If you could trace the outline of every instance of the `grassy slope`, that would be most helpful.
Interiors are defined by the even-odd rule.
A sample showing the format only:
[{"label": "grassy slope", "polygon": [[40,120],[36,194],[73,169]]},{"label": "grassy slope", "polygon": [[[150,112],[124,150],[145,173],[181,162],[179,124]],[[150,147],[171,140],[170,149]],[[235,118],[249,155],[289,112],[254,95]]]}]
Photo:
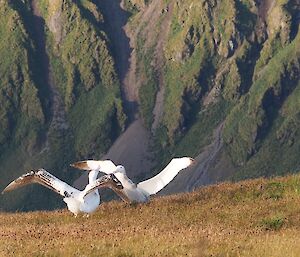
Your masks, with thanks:
[{"label": "grassy slope", "polygon": [[[1,105],[0,116],[0,151],[1,179],[0,184],[1,188],[13,177],[13,173],[21,167],[28,168],[31,164],[32,153],[38,148],[41,132],[45,127],[44,109],[42,107],[42,102],[44,102],[44,108],[46,105],[43,97],[42,79],[35,77],[38,70],[39,60],[36,54],[36,49],[27,29],[28,21],[27,19],[28,11],[24,4],[19,4],[17,0],[12,3],[8,1],[0,3],[0,40],[1,38],[0,53],[1,58],[0,65],[1,74],[0,83],[0,101]],[[1,206],[6,205],[0,200]],[[20,8],[23,12],[21,16]],[[35,57],[36,62],[32,62]]]},{"label": "grassy slope", "polygon": [[[163,48],[165,65],[162,70],[164,83],[166,89],[163,119],[155,135],[156,147],[162,166],[174,155],[186,155],[197,156],[203,147],[210,142],[213,129],[226,119],[224,134],[226,149],[226,157],[236,165],[237,179],[295,171],[300,167],[298,155],[300,143],[299,88],[299,47],[300,37],[291,21],[295,6],[293,0],[276,1],[274,7],[265,20],[269,37],[262,36],[265,32],[257,31],[259,27],[256,6],[253,0],[232,1],[208,1],[201,3],[195,0],[177,1],[172,0],[162,1],[155,13],[158,18],[150,23],[139,21],[140,13],[153,1],[127,0],[126,4],[133,14],[131,23],[141,30],[137,35],[137,73],[141,80],[140,98],[142,115],[149,128],[153,121],[152,112],[158,87],[157,72],[153,66],[157,41],[165,30],[160,27],[168,9],[167,5],[173,3],[172,20],[168,41]],[[46,21],[45,26],[47,49],[55,83],[62,99],[68,129],[56,129],[50,126],[50,100],[46,98],[50,90],[45,87],[45,74],[40,76],[41,70],[38,66],[41,61],[36,45],[32,22],[32,14],[27,1],[16,0],[0,3],[0,34],[0,70],[2,75],[0,79],[0,126],[0,146],[5,150],[0,154],[1,175],[0,188],[4,187],[7,182],[29,169],[43,166],[64,179],[69,176],[66,166],[71,160],[97,157],[106,151],[123,127],[125,119],[121,104],[119,85],[109,47],[109,42],[101,29],[103,25],[101,12],[92,1],[83,0],[79,1],[45,0],[39,1],[41,12]],[[17,194],[0,202],[2,209],[8,201],[16,202],[19,209],[25,208]],[[217,93],[210,105],[203,105],[208,96],[215,88]],[[47,136],[49,140],[50,150],[43,145]],[[25,189],[28,199],[32,191]],[[32,199],[30,208],[37,206]]]},{"label": "grassy slope", "polygon": [[[275,1],[274,5],[270,11],[266,13],[253,0],[233,1],[200,2],[194,0],[161,2],[160,9],[167,9],[167,5],[173,4],[172,21],[168,40],[164,46],[164,57],[163,82],[165,89],[163,116],[160,127],[156,132],[156,147],[162,162],[177,154],[190,154],[194,157],[201,152],[201,148],[209,143],[214,128],[225,119],[224,134],[224,155],[235,167],[236,179],[255,177],[261,175],[282,174],[288,171],[296,171],[299,167],[299,147],[300,143],[299,122],[299,84],[299,34],[296,26],[293,22],[298,5],[292,0]],[[158,43],[156,39],[158,34],[166,28],[160,28],[161,19],[168,13],[163,11],[156,21],[156,29],[147,34],[150,25],[144,24],[137,36],[138,67],[146,67],[138,69],[137,73],[146,83],[142,84],[140,89],[141,109],[147,125],[151,124],[153,117],[151,115],[158,83],[151,72],[153,68],[150,64],[155,62],[156,57],[151,51]],[[135,15],[131,22],[134,28],[140,21],[140,15]],[[152,38],[151,44],[147,43]]]},{"label": "grassy slope", "polygon": [[112,133],[118,134],[124,123],[125,118],[122,112],[119,84],[114,67],[114,62],[109,51],[109,44],[105,34],[99,28],[101,24],[101,12],[90,2],[83,1],[76,3],[69,1],[64,2],[60,0],[53,2],[47,0],[42,2],[41,8],[43,8],[44,17],[49,25],[55,15],[59,15],[61,21],[57,26],[61,26],[62,36],[61,42],[56,42],[60,35],[48,26],[48,30],[47,34],[48,38],[47,46],[50,54],[50,60],[54,75],[55,83],[61,94],[65,104],[69,123],[71,127],[71,131],[75,139],[74,149],[77,156],[82,156],[99,155],[107,150],[115,136],[111,136]]},{"label": "grassy slope", "polygon": [[[0,186],[1,190],[12,180],[31,169],[43,167],[60,178],[70,182],[75,173],[67,172],[69,163],[77,159],[97,156],[106,151],[123,127],[125,118],[121,104],[119,84],[114,68],[114,63],[109,50],[109,44],[105,35],[98,27],[101,22],[101,14],[92,3],[75,3],[71,1],[51,1],[45,0],[39,2],[41,12],[46,21],[44,29],[46,40],[46,49],[53,74],[54,85],[62,100],[59,107],[52,107],[50,91],[46,78],[42,54],[38,47],[37,41],[42,41],[36,35],[33,14],[27,1],[16,0],[0,3],[0,17],[0,53],[1,57],[0,66],[1,75],[0,82],[0,153],[1,177]],[[12,209],[25,210],[39,208],[54,208],[60,206],[57,198],[44,194],[45,190],[28,187],[13,196],[7,196],[0,199],[0,209]],[[52,32],[49,28],[51,22],[47,21],[56,14],[56,33]],[[24,199],[29,202],[27,206],[22,203]],[[56,122],[50,123],[54,115]],[[36,197],[32,199],[32,194],[37,192]],[[61,32],[63,36],[57,35],[57,30]]]},{"label": "grassy slope", "polygon": [[121,202],[115,202],[105,203],[100,206],[97,212],[87,219],[82,217],[76,218],[66,211],[18,213],[14,214],[4,213],[0,214],[0,256],[137,256],[274,256],[299,256],[300,252],[299,240],[300,224],[299,208],[300,192],[300,175],[280,178],[251,180],[235,184],[222,184],[204,188],[192,193],[152,199],[149,204],[133,205],[127,205]]},{"label": "grassy slope", "polygon": [[[42,127],[44,120],[44,116],[39,97],[39,92],[34,77],[30,71],[36,68],[30,60],[34,55],[34,47],[24,25],[25,21],[15,9],[14,11],[15,6],[10,7],[8,3],[2,3],[0,6],[1,19],[0,17],[0,37],[1,41],[0,52],[1,57],[0,68],[1,72],[0,87],[0,100],[1,104],[0,119],[1,126],[0,133],[0,152],[10,143],[17,145],[21,143],[27,146],[29,151],[31,151],[38,135],[38,130]],[[13,142],[9,141],[11,137],[14,137]]]}]

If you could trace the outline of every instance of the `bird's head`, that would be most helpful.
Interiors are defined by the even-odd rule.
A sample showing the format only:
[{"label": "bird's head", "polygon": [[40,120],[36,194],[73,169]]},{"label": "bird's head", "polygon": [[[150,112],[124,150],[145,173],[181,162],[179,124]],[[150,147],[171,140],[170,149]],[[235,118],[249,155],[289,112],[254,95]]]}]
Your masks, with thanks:
[{"label": "bird's head", "polygon": [[119,173],[124,174],[122,175],[126,175],[126,171],[124,167],[125,166],[119,165],[116,167],[116,171],[115,169],[114,174]]}]

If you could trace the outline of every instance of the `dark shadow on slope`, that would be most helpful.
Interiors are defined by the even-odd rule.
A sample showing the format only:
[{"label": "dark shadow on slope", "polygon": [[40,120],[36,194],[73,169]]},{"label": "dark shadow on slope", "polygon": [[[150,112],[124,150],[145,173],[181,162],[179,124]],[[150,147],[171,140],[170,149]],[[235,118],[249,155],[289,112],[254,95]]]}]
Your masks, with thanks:
[{"label": "dark shadow on slope", "polygon": [[[93,13],[88,9],[84,6],[80,0],[74,0],[74,2],[81,8],[79,8],[81,16],[87,20],[94,26],[101,30],[104,30],[104,25],[101,21],[97,20],[97,19]],[[102,36],[101,33],[100,36]]]},{"label": "dark shadow on slope", "polygon": [[247,94],[253,83],[253,77],[256,64],[257,60],[259,59],[263,44],[260,44],[256,42],[249,47],[249,49],[245,55],[242,59],[237,59],[237,64],[240,76],[241,76],[241,81],[240,94],[242,95]]},{"label": "dark shadow on slope", "polygon": [[123,81],[129,68],[129,60],[132,49],[130,48],[129,39],[126,34],[123,28],[126,24],[130,15],[131,14],[123,10],[120,6],[121,0],[103,0],[101,1],[95,1],[102,11],[104,17],[105,31],[108,35],[111,42],[114,57],[116,57],[116,66],[120,80]]},{"label": "dark shadow on slope", "polygon": [[[237,64],[240,76],[241,76],[241,83],[240,94],[243,95],[247,93],[252,85],[254,72],[257,60],[259,59],[263,44],[267,39],[265,20],[269,8],[269,4],[263,1],[257,1],[258,9],[258,14],[256,15],[250,11],[248,7],[240,1],[236,1],[237,14],[237,18],[238,22],[237,27],[241,34],[242,40],[246,40],[251,44],[248,49],[246,53],[241,57],[237,59]],[[255,30],[255,38],[252,37]]]},{"label": "dark shadow on slope", "polygon": [[[31,72],[31,77],[33,81],[38,88],[38,94],[43,110],[45,118],[47,124],[51,119],[51,100],[49,100],[49,95],[51,95],[51,91],[49,90],[48,79],[48,68],[47,64],[45,70],[44,64],[49,62],[46,52],[45,46],[44,25],[44,21],[39,17],[34,16],[30,10],[31,6],[27,5],[20,1],[11,1],[10,6],[15,10],[22,16],[24,24],[26,31],[31,39],[33,40],[35,48],[27,47],[28,53],[29,53],[28,57],[29,69]],[[46,59],[45,59],[44,55],[46,55]],[[31,42],[26,42],[29,44]]]},{"label": "dark shadow on slope", "polygon": [[[122,9],[120,5],[122,0],[94,0],[94,2],[102,12],[104,19],[104,30],[108,36],[110,40],[111,46],[111,51],[115,61],[116,68],[120,82],[123,83],[130,66],[130,58],[132,50],[129,40],[124,30],[124,26],[127,24],[130,13]],[[122,86],[121,88],[122,97],[125,112],[129,120],[129,123],[133,121],[138,110],[138,103],[128,101],[125,97],[125,93]]]},{"label": "dark shadow on slope", "polygon": [[286,7],[289,12],[291,13],[292,17],[291,25],[290,40],[292,41],[297,35],[299,30],[300,22],[300,1],[298,0],[294,0],[296,1],[290,1],[287,5]]},{"label": "dark shadow on slope", "polygon": [[184,118],[183,125],[185,131],[189,130],[196,121],[197,120],[197,116],[199,112],[203,107],[200,102],[207,93],[211,90],[213,86],[211,82],[215,76],[216,72],[216,68],[214,65],[214,60],[208,58],[204,65],[201,69],[197,78],[195,78],[199,86],[198,90],[190,91],[189,89],[185,89],[182,96],[183,104],[181,110],[181,112]]},{"label": "dark shadow on slope", "polygon": [[45,27],[45,22],[41,17],[34,15],[32,17],[33,22],[32,26],[32,30],[35,36],[34,38],[35,40],[36,47],[37,53],[39,57],[40,62],[39,63],[40,67],[39,68],[41,72],[41,76],[39,79],[43,80],[44,85],[46,85],[48,98],[49,102],[50,105],[48,109],[48,113],[46,113],[46,119],[50,121],[52,119],[53,113],[53,96],[51,92],[49,83],[49,76],[50,70],[49,72],[50,63],[48,55],[46,50],[45,33],[44,29]]},{"label": "dark shadow on slope", "polygon": [[256,21],[256,15],[249,10],[249,9],[243,2],[239,1],[235,1],[235,5],[237,12],[237,16],[236,21],[237,19],[237,23],[236,25],[239,31],[246,37],[250,36],[253,31]]},{"label": "dark shadow on slope", "polygon": [[294,76],[289,74],[299,74],[298,70],[295,66],[294,72],[286,71],[287,74],[283,75],[281,79],[282,80],[277,83],[281,83],[281,89],[278,93],[278,89],[270,88],[265,92],[262,102],[262,106],[265,113],[265,117],[262,126],[258,129],[257,133],[258,145],[256,148],[260,148],[260,145],[270,132],[274,122],[277,118],[282,105],[290,94],[296,89],[300,76],[298,75]]}]

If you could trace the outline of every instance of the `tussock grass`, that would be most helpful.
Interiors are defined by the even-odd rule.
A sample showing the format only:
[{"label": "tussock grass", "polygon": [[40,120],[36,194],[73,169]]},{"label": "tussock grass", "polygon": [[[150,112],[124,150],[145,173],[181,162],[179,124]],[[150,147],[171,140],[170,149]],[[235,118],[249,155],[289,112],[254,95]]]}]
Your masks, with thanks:
[{"label": "tussock grass", "polygon": [[[0,213],[0,256],[7,256],[300,256],[300,243],[299,234],[300,226],[299,203],[300,175],[295,175],[282,178],[251,180],[234,184],[228,183],[207,187],[191,193],[158,198],[154,198],[147,204],[128,205],[117,201],[101,204],[97,212],[89,218],[75,218],[65,210],[49,212],[11,213]],[[280,197],[273,197],[277,190]]]}]

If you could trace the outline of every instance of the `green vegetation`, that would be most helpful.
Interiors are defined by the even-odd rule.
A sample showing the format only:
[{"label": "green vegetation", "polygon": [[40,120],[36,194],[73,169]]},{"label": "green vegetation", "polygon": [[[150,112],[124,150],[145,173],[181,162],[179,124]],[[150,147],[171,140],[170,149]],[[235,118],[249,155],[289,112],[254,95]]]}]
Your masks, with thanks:
[{"label": "green vegetation", "polygon": [[[228,5],[227,1],[222,1],[215,4],[208,2],[202,5],[193,1],[186,1],[179,4],[173,4],[172,11],[170,32],[164,50],[164,58],[163,83],[166,90],[164,104],[164,117],[161,125],[167,129],[167,141],[174,142],[183,135],[182,130],[192,126],[196,121],[195,114],[202,109],[201,102],[206,94],[215,86],[223,87],[224,81],[214,81],[221,85],[215,85],[213,80],[219,78],[219,74],[225,78],[226,73],[222,70],[227,66],[225,58],[232,55],[234,50],[241,39],[237,32],[233,33],[239,29],[235,27],[236,11],[236,6],[232,2]],[[139,42],[147,42],[146,37],[148,33],[139,33],[137,38],[138,46],[138,54],[142,55],[145,63],[154,63],[158,57],[152,54],[145,56],[145,50]],[[153,97],[148,97],[153,94],[154,90],[149,93],[151,86],[143,83],[140,90],[142,96],[148,94],[147,101],[141,101],[141,109],[153,109]],[[140,70],[138,74],[142,73],[148,82],[155,77],[151,72],[146,73]],[[152,36],[158,39],[160,33],[165,33],[166,28],[159,28]],[[247,21],[238,20],[241,27]],[[216,52],[213,40],[218,44],[218,50]],[[149,122],[149,116],[150,112],[147,116],[143,110],[143,114]],[[147,26],[139,31],[147,31]],[[172,1],[170,1],[164,4],[172,5]],[[161,24],[161,17],[157,24]],[[226,71],[231,72],[231,67]],[[250,26],[248,20],[246,26]],[[155,41],[154,45],[160,43]],[[233,79],[239,75],[234,75]],[[238,73],[237,66],[236,73]]]},{"label": "green vegetation", "polygon": [[[0,117],[1,128],[0,131],[0,152],[3,152],[5,147],[8,143],[19,144],[23,139],[27,138],[33,145],[40,129],[43,127],[44,119],[43,109],[40,102],[38,89],[30,70],[35,68],[31,66],[30,58],[33,58],[33,54],[34,48],[27,32],[25,28],[24,21],[17,11],[9,7],[9,3],[3,3],[0,7],[1,16],[0,23],[0,37],[2,42],[0,49],[1,60],[0,65],[1,74],[0,85],[1,92],[0,97],[1,106]],[[10,138],[15,139],[11,143]]]},{"label": "green vegetation", "polygon": [[[230,150],[233,161],[244,167],[244,162],[259,150],[264,151],[269,151],[269,154],[264,153],[262,157],[260,152],[249,161],[250,165],[256,157],[260,156],[260,162],[265,159],[259,168],[262,171],[267,162],[273,162],[273,167],[278,165],[281,169],[277,168],[274,170],[287,170],[298,163],[295,150],[299,144],[295,126],[291,132],[293,143],[283,149],[279,146],[290,140],[286,136],[284,140],[277,140],[284,136],[279,134],[289,134],[287,126],[294,126],[293,123],[298,121],[298,112],[294,108],[298,101],[294,97],[299,94],[297,89],[299,77],[295,72],[299,67],[299,36],[288,45],[274,57],[264,69],[259,78],[253,84],[249,92],[233,110],[227,119],[224,136]],[[286,110],[282,116],[282,101],[285,101],[285,106],[293,105],[292,109]],[[281,162],[283,156],[287,157],[288,161]],[[278,127],[281,127],[276,138],[275,134]],[[281,158],[276,159],[275,151]],[[264,141],[269,142],[264,149]],[[293,166],[283,166],[284,163]],[[249,170],[246,166],[247,172],[250,176]],[[286,97],[289,93],[291,97]]]},{"label": "green vegetation", "polygon": [[[74,175],[66,173],[68,163],[75,159],[98,156],[105,152],[123,129],[126,117],[123,112],[120,96],[120,86],[114,66],[114,61],[109,50],[109,43],[105,34],[98,26],[102,21],[102,15],[95,5],[89,1],[37,1],[37,6],[33,7],[27,1],[19,1],[0,3],[0,33],[1,43],[0,50],[1,58],[0,67],[1,73],[0,88],[1,92],[0,97],[1,104],[0,119],[0,165],[6,168],[1,171],[1,176],[6,178],[0,182],[1,189],[10,180],[33,168],[44,167],[60,178],[68,180],[74,178]],[[57,198],[44,194],[46,190],[41,190],[40,197],[29,199],[33,189],[29,187],[24,189],[20,202],[17,198],[9,202],[9,197],[0,198],[1,208],[11,210],[16,209],[52,208],[60,206],[57,202]],[[41,13],[42,17],[35,18],[34,13]],[[22,200],[29,202],[26,206],[22,204]]]},{"label": "green vegetation", "polygon": [[[153,136],[153,150],[157,153],[158,165],[162,166],[174,156],[181,155],[198,156],[214,139],[214,132],[220,124],[225,124],[222,132],[223,146],[218,156],[230,164],[232,177],[224,176],[234,180],[264,176],[280,175],[299,171],[300,123],[300,42],[298,10],[294,0],[275,1],[273,5],[252,0],[230,1],[165,0],[160,2],[138,0],[126,0],[123,7],[131,14],[129,28],[130,43],[134,46],[132,73],[135,88],[139,88],[139,112],[149,131],[154,121],[153,110],[157,110],[156,97],[160,89],[164,89],[163,103],[158,113],[162,115]],[[0,181],[1,188],[10,180],[31,168],[42,166],[63,179],[75,178],[66,172],[68,163],[81,158],[98,158],[106,152],[125,127],[126,116],[123,112],[119,78],[115,68],[113,39],[105,34],[107,22],[103,20],[105,9],[97,1],[81,0],[41,0],[37,2],[16,0],[0,2],[0,73],[0,165],[4,168],[0,173],[4,179]],[[278,215],[268,217],[265,227],[272,223],[285,224],[285,217]],[[4,199],[0,201],[4,209],[24,208],[16,199],[16,205],[7,206]],[[29,200],[31,189],[24,189],[23,199]],[[50,197],[51,208],[57,204],[56,199]],[[45,206],[41,197],[36,206]]]},{"label": "green vegetation", "polygon": [[[124,7],[126,10],[127,11],[132,15],[136,15],[134,14],[138,13],[139,9],[140,8],[139,3],[133,3],[136,1],[126,0],[124,2]],[[144,1],[139,1],[142,2]],[[137,0],[136,2],[138,2]]]},{"label": "green vegetation", "polygon": [[[141,89],[139,91],[139,95],[141,107],[141,113],[144,119],[144,121],[147,127],[150,128],[153,121],[153,110],[155,105],[156,95],[156,94],[158,90],[158,80],[155,69],[151,63],[151,56],[153,55],[154,51],[153,49],[149,49],[146,53],[142,54],[141,52],[138,56],[140,63],[139,72],[141,72],[145,73],[147,80],[141,85]],[[141,48],[143,47],[142,42],[137,41]]]},{"label": "green vegetation", "polygon": [[[269,176],[273,174],[283,174],[288,171],[298,171],[300,163],[298,159],[300,142],[299,131],[299,66],[299,34],[295,24],[294,1],[276,1],[274,5],[258,4],[251,0],[235,1],[206,1],[202,3],[192,0],[187,1],[166,1],[160,6],[162,13],[156,20],[156,25],[152,22],[139,28],[137,36],[137,49],[139,58],[138,75],[145,81],[151,82],[155,78],[150,65],[147,73],[139,68],[146,64],[154,64],[161,58],[151,53],[150,49],[154,49],[161,43],[160,39],[162,34],[169,30],[161,26],[161,20],[170,14],[170,28],[167,41],[164,43],[163,54],[164,65],[161,71],[163,80],[156,82],[165,87],[163,118],[155,134],[155,146],[162,163],[178,154],[189,154],[196,155],[211,142],[214,129],[225,119],[223,135],[225,146],[223,150],[227,160],[233,164],[236,172],[233,179],[253,178],[259,176]],[[142,83],[140,90],[142,115],[147,125],[151,124],[156,91],[153,83]],[[137,24],[141,16],[136,15],[131,24]],[[148,37],[153,38],[150,45]]]},{"label": "green vegetation", "polygon": [[[58,51],[55,46],[49,30],[49,43],[54,46],[51,50],[52,54],[51,56],[52,66],[56,70],[65,71],[61,73],[55,71],[55,83],[58,87],[63,95],[66,108],[69,112],[69,121],[74,137],[76,138],[74,147],[78,157],[88,156],[92,153],[97,156],[106,151],[115,137],[123,128],[125,120],[119,98],[119,83],[114,68],[114,62],[108,50],[106,36],[88,21],[82,17],[80,8],[74,4],[65,4],[61,19],[64,21],[70,21],[76,17],[76,22],[64,22],[64,29],[67,34],[61,43]],[[56,61],[57,57],[60,57],[61,63]],[[115,125],[114,129],[111,125]]]},{"label": "green vegetation", "polygon": [[267,218],[263,219],[262,222],[262,226],[267,230],[274,230],[276,231],[280,229],[284,224],[284,219],[282,217],[274,216],[276,217]]},{"label": "green vegetation", "polygon": [[[234,184],[228,183],[203,188],[191,193],[151,199],[148,204],[129,205],[119,201],[101,204],[96,212],[88,218],[80,217],[75,218],[67,210],[47,212],[10,213],[0,213],[0,256],[7,256],[116,256],[200,256],[261,256],[298,256],[300,252],[299,241],[299,233],[300,229],[299,220],[300,177],[297,175],[280,178],[250,180]],[[275,194],[280,194],[280,197],[271,197]]]},{"label": "green vegetation", "polygon": [[[36,48],[34,41],[31,37],[31,31],[28,31],[28,5],[17,1],[5,1],[0,4],[0,36],[1,40],[0,51],[1,58],[0,65],[1,74],[0,83],[0,101],[1,105],[0,116],[0,164],[2,168],[0,172],[2,178],[0,184],[1,188],[11,179],[16,172],[24,169],[30,162],[32,157],[39,149],[39,145],[43,136],[43,132],[46,128],[46,108],[47,104],[44,97],[44,89],[42,85],[43,80],[36,77],[38,71],[39,73],[39,60],[36,55]],[[1,209],[5,206],[1,199]],[[23,203],[21,197],[19,203]],[[9,202],[12,206],[14,202]]]}]

